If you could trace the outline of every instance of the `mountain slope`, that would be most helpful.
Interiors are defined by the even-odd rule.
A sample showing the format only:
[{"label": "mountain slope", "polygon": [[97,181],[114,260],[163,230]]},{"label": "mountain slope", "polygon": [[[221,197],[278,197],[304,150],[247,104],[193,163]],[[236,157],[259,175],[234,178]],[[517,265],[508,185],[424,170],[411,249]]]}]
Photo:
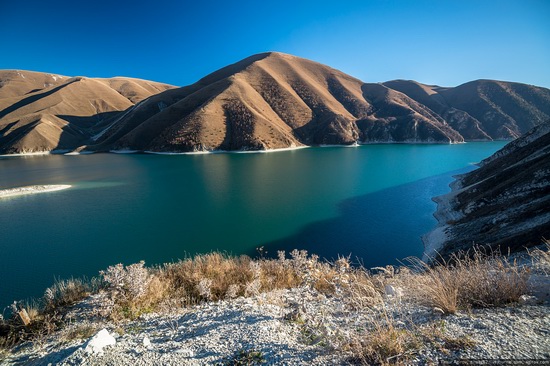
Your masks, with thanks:
[{"label": "mountain slope", "polygon": [[518,137],[540,123],[550,118],[550,90],[525,84],[488,80],[480,80],[469,82],[453,88],[445,88],[421,84],[414,81],[396,80],[384,83],[385,86],[401,92],[418,102],[425,105],[444,119],[467,140],[514,139]]},{"label": "mountain slope", "polygon": [[72,78],[56,75],[24,71],[0,71],[0,152],[9,153],[60,150],[72,150],[80,146],[112,119],[141,100],[172,87],[167,85],[137,79],[125,78],[97,79],[80,77]]},{"label": "mountain slope", "polygon": [[550,238],[550,121],[546,121],[518,139],[510,143],[492,156],[482,161],[479,168],[458,178],[453,184],[451,193],[434,199],[438,204],[438,210],[435,215],[439,222],[439,226],[423,238],[426,248],[425,252],[428,257],[434,255],[436,250],[444,257],[454,252],[467,249],[474,243],[493,248],[499,247],[504,251],[509,249],[513,251],[541,243],[541,238]]},{"label": "mountain slope", "polygon": [[414,142],[453,143],[472,140],[513,139],[550,117],[550,90],[523,84],[484,80],[480,80],[449,88],[421,84],[413,81],[395,80],[380,84],[366,83],[322,64],[282,53],[270,52],[252,56],[210,74],[192,85],[176,88],[163,84],[128,78],[95,79],[82,77],[70,78],[57,75],[9,70],[0,72],[0,153],[64,150],[93,151],[128,150],[170,152],[229,150],[259,150],[311,145],[370,143],[377,142]]},{"label": "mountain slope", "polygon": [[[111,149],[130,149],[166,151],[225,150],[251,150],[281,148],[300,145],[349,144],[366,141],[410,141],[457,142],[462,141],[461,136],[425,108],[401,93],[393,91],[389,94],[377,89],[377,85],[367,86],[357,79],[324,65],[315,62],[284,54],[272,52],[253,56],[216,72],[187,87],[158,94],[140,105],[118,122],[116,127],[99,142],[98,148]],[[400,118],[393,118],[391,113],[398,113]]]}]

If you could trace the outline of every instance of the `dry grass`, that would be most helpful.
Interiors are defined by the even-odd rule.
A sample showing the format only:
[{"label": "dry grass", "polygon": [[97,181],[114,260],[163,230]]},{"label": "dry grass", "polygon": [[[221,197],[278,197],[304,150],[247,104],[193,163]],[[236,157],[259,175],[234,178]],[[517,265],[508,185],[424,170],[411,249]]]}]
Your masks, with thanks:
[{"label": "dry grass", "polygon": [[[8,349],[21,342],[27,340],[32,340],[39,343],[43,338],[55,332],[63,326],[62,315],[62,310],[82,300],[91,293],[97,291],[99,287],[96,280],[88,281],[84,279],[70,279],[68,280],[59,280],[46,290],[43,298],[36,302],[25,304],[14,302],[10,308],[11,316],[6,319],[0,316],[0,349]],[[23,310],[31,322],[27,325],[24,324],[23,319],[17,314]]]},{"label": "dry grass", "polygon": [[518,301],[520,297],[528,292],[528,284],[529,272],[528,268],[518,265],[514,262],[510,263],[506,258],[497,254],[485,255],[476,251],[472,256],[453,257],[450,262],[442,262],[431,266],[419,260],[411,260],[415,271],[400,278],[403,287],[407,289],[410,296],[425,305],[438,308],[449,314],[455,313],[459,309],[467,309],[473,307],[486,307],[499,306]]},{"label": "dry grass", "polygon": [[338,296],[354,308],[364,307],[380,301],[383,293],[383,285],[375,280],[365,269],[352,267],[347,258],[341,258],[333,264],[319,261],[317,255],[308,256],[307,251],[293,250],[287,258],[284,252],[280,252],[277,259],[260,259],[254,260],[246,256],[233,257],[217,252],[200,255],[173,263],[167,264],[160,268],[148,269],[141,263],[125,267],[121,264],[111,267],[101,273],[107,285],[108,298],[111,303],[106,305],[108,315],[114,320],[133,319],[147,312],[190,306],[207,301],[218,301],[243,296],[253,296],[278,289],[294,288],[300,286],[308,286],[330,296]]},{"label": "dry grass", "polygon": [[422,346],[421,339],[413,332],[407,329],[398,327],[393,319],[389,318],[384,311],[382,317],[374,322],[373,328],[366,332],[360,333],[356,333],[350,344],[350,350],[352,354],[352,360],[363,365],[385,365],[405,362],[416,351]]},{"label": "dry grass", "polygon": [[364,365],[407,365],[413,356],[419,353],[424,348],[436,349],[444,354],[448,354],[452,351],[464,350],[473,347],[477,344],[467,335],[453,335],[448,333],[445,328],[445,321],[433,322],[421,325],[416,324],[410,320],[404,321],[394,319],[387,314],[385,308],[376,313],[367,330],[357,330],[352,333],[348,351],[352,354],[350,361]]},{"label": "dry grass", "polygon": [[[485,256],[478,252],[471,256],[455,257],[452,261],[431,266],[418,260],[411,261],[412,266],[379,268],[375,275],[361,266],[351,266],[348,258],[341,258],[333,263],[324,262],[304,251],[293,250],[288,256],[281,251],[277,259],[262,258],[254,260],[246,256],[233,257],[220,253],[203,254],[159,267],[147,268],[142,262],[126,266],[119,264],[101,272],[101,280],[86,281],[75,279],[57,282],[46,291],[41,306],[25,307],[32,323],[25,327],[17,316],[8,319],[0,318],[0,348],[9,348],[21,341],[50,334],[65,325],[62,317],[64,309],[92,293],[102,292],[102,304],[96,309],[100,315],[116,321],[136,318],[145,313],[156,311],[171,311],[203,302],[224,300],[244,296],[253,296],[275,290],[305,286],[339,302],[343,306],[341,316],[372,309],[375,304],[382,304],[386,286],[390,285],[401,292],[406,300],[441,309],[445,313],[453,313],[462,308],[499,306],[515,301],[528,292],[529,269],[496,254]],[[359,333],[349,330],[354,336],[349,343],[358,360],[382,364],[402,358],[414,347],[418,339],[418,333],[396,326],[392,320],[378,314],[380,319],[370,331]],[[333,324],[325,324],[326,318],[309,319],[307,313],[304,321],[314,336],[321,335],[327,344],[342,344],[342,338],[334,341],[328,338],[338,333]],[[544,250],[531,251],[533,266],[550,266],[550,255]],[[466,347],[468,341],[455,339],[448,342],[449,346]],[[90,328],[82,328],[74,333],[88,335]]]},{"label": "dry grass", "polygon": [[77,303],[85,298],[91,293],[96,291],[98,287],[97,280],[93,279],[90,281],[83,279],[70,279],[68,280],[58,280],[50,287],[46,290],[43,299],[45,312]]},{"label": "dry grass", "polygon": [[85,339],[89,338],[95,334],[99,330],[98,326],[91,323],[83,323],[72,327],[65,332],[63,336],[65,340],[69,341],[81,339]]},{"label": "dry grass", "polygon": [[108,315],[114,320],[138,318],[143,313],[160,310],[169,310],[170,308],[191,306],[202,302],[229,299],[241,296],[251,296],[277,289],[296,287],[302,283],[302,279],[298,272],[296,261],[283,258],[276,260],[264,259],[254,260],[246,256],[233,257],[215,252],[197,256],[165,265],[159,268],[148,269],[141,263],[129,266],[118,265],[110,267],[101,273],[107,285],[108,298],[111,303],[106,305]]},{"label": "dry grass", "polygon": [[533,267],[537,270],[545,274],[546,275],[550,275],[550,241],[544,238],[544,248],[537,248],[529,252],[530,255],[533,261]]}]

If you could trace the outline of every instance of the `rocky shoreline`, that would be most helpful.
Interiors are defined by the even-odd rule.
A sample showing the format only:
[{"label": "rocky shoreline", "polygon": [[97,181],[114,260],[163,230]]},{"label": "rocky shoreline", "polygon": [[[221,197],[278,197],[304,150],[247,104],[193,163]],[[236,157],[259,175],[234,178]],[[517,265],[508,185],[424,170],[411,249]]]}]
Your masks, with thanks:
[{"label": "rocky shoreline", "polygon": [[472,244],[483,246],[490,250],[511,251],[520,251],[527,247],[540,245],[541,239],[550,236],[550,213],[548,209],[550,201],[550,153],[548,146],[550,141],[550,120],[533,129],[520,138],[510,143],[490,157],[482,161],[477,169],[457,177],[451,185],[451,193],[433,198],[438,205],[434,216],[438,221],[436,228],[422,237],[425,247],[424,260],[440,256],[446,258],[454,253],[472,248]]},{"label": "rocky shoreline", "polygon": [[424,244],[424,250],[422,260],[427,261],[434,259],[438,256],[439,251],[443,249],[443,244],[451,237],[449,232],[452,228],[451,223],[460,219],[465,215],[456,208],[457,204],[456,199],[457,196],[463,189],[461,177],[465,175],[457,175],[452,177],[455,179],[449,186],[451,190],[449,193],[439,196],[433,197],[432,200],[437,205],[436,210],[433,215],[438,222],[436,227],[431,231],[421,237]]}]

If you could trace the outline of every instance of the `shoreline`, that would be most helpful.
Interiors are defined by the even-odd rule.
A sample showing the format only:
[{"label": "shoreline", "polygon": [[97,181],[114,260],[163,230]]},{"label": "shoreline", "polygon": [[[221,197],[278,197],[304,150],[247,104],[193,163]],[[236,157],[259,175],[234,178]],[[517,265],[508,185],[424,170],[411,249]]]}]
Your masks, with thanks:
[{"label": "shoreline", "polygon": [[0,199],[4,198],[35,194],[57,191],[67,189],[73,187],[70,185],[35,185],[31,186],[18,187],[7,189],[0,189]]},{"label": "shoreline", "polygon": [[165,155],[193,155],[216,154],[223,154],[227,153],[232,154],[269,153],[285,151],[291,151],[312,148],[341,147],[346,148],[372,145],[460,145],[470,143],[507,141],[509,140],[494,140],[490,141],[480,140],[481,141],[473,140],[472,141],[456,142],[417,141],[372,141],[362,142],[358,141],[353,144],[332,144],[310,145],[292,146],[292,147],[258,150],[217,150],[195,151],[180,152],[139,150],[119,150],[97,151],[80,151],[58,150],[8,154],[0,154],[0,158],[35,156],[56,155],[74,156],[83,155],[89,155],[99,153],[126,154],[142,154]]},{"label": "shoreline", "polygon": [[433,197],[432,200],[437,206],[433,216],[437,221],[436,226],[429,232],[421,236],[421,239],[424,245],[424,250],[422,256],[422,260],[428,262],[435,258],[444,246],[444,244],[448,238],[448,230],[452,228],[448,221],[456,221],[463,217],[463,213],[454,209],[454,198],[460,193],[464,187],[462,185],[462,174],[460,175],[453,176],[454,180],[449,184],[450,192],[442,195]]},{"label": "shoreline", "polygon": [[146,151],[142,152],[146,154],[161,155],[195,155],[218,154],[257,154],[277,152],[286,151],[291,151],[310,148],[313,146],[305,146],[297,146],[293,147],[272,149],[260,150],[220,150],[202,151],[180,152],[166,152]]}]

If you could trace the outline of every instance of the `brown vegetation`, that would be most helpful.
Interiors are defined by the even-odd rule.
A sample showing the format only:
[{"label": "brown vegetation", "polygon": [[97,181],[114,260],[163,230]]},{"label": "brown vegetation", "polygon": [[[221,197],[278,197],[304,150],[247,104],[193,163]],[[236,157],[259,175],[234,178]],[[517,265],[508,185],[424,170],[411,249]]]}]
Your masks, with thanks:
[{"label": "brown vegetation", "polygon": [[[368,314],[370,324],[362,328],[345,330],[349,335],[344,337],[330,330],[323,320],[303,313],[302,307],[298,307],[286,317],[302,327],[304,338],[315,344],[324,344],[343,349],[350,353],[356,361],[366,364],[385,364],[403,361],[423,344],[432,343],[443,349],[463,348],[473,346],[470,339],[449,337],[435,324],[416,326],[412,321],[407,324],[394,321],[386,311],[384,298],[390,296],[433,308],[449,315],[462,308],[501,306],[516,301],[528,291],[527,281],[530,271],[525,267],[496,254],[487,256],[477,252],[470,256],[455,257],[453,261],[429,265],[419,260],[411,261],[412,266],[376,268],[376,273],[350,265],[349,258],[341,258],[333,263],[324,262],[304,251],[293,250],[288,257],[281,251],[277,259],[252,259],[246,256],[233,257],[220,253],[204,254],[149,269],[142,262],[126,266],[119,264],[100,272],[102,280],[84,281],[77,280],[59,281],[46,291],[41,307],[25,307],[31,321],[30,325],[24,326],[18,316],[1,320],[0,348],[9,348],[25,339],[38,339],[64,326],[62,314],[70,306],[92,293],[99,293],[100,304],[93,314],[118,322],[136,318],[147,312],[169,312],[204,302],[226,300],[242,296],[249,297],[279,289],[302,288],[322,294],[339,302],[343,316],[357,312]],[[548,265],[548,251],[537,250],[530,253],[533,265]],[[88,324],[73,330],[66,336],[73,339],[88,336],[95,328]]]},{"label": "brown vegetation", "polygon": [[413,268],[420,273],[409,274],[401,277],[410,296],[414,297],[422,304],[440,309],[445,313],[454,313],[459,309],[467,309],[473,307],[484,307],[501,306],[508,303],[517,302],[522,295],[527,293],[528,287],[529,270],[525,266],[521,266],[514,262],[510,263],[507,258],[497,254],[485,255],[476,250],[472,256],[453,255],[449,261],[443,261],[431,266],[419,260],[412,260]]}]

